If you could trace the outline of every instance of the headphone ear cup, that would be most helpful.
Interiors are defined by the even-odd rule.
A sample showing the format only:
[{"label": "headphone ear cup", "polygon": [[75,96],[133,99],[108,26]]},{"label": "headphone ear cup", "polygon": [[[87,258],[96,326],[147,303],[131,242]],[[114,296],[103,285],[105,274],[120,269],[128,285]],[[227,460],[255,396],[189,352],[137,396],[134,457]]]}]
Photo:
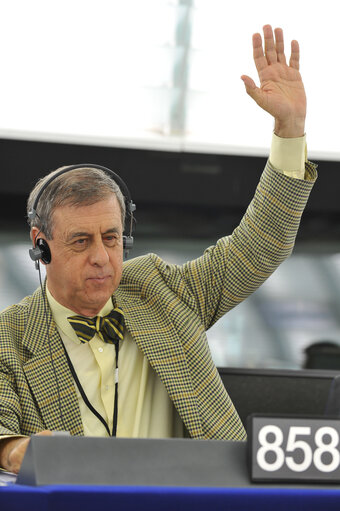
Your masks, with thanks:
[{"label": "headphone ear cup", "polygon": [[40,258],[43,263],[48,264],[51,262],[51,252],[48,244],[46,240],[42,238],[38,238],[36,241],[36,245],[39,249],[41,253],[41,257]]}]

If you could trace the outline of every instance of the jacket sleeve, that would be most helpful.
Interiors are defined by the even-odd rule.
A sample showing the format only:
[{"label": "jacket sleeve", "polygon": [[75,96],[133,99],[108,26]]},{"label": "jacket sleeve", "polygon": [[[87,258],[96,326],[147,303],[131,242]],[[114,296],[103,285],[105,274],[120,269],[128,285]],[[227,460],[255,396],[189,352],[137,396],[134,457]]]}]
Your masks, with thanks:
[{"label": "jacket sleeve", "polygon": [[28,433],[24,419],[25,411],[23,408],[23,402],[20,396],[23,392],[27,393],[29,389],[22,370],[22,367],[28,355],[21,342],[24,332],[29,301],[27,297],[18,304],[13,305],[5,309],[0,315],[0,440],[2,435],[20,435]]},{"label": "jacket sleeve", "polygon": [[2,435],[20,435],[21,409],[18,395],[15,391],[15,382],[6,368],[1,362],[0,367],[0,440]]},{"label": "jacket sleeve", "polygon": [[255,291],[292,252],[301,217],[312,187],[316,179],[316,165],[306,162],[306,179],[302,180],[291,178],[275,170],[268,161],[256,190],[255,195],[239,225],[232,234],[220,239],[215,245],[208,248],[200,258],[189,262],[180,267],[169,265],[163,267],[163,277],[174,291],[180,295],[184,286],[194,299],[196,306],[196,311],[207,330],[223,315]]}]

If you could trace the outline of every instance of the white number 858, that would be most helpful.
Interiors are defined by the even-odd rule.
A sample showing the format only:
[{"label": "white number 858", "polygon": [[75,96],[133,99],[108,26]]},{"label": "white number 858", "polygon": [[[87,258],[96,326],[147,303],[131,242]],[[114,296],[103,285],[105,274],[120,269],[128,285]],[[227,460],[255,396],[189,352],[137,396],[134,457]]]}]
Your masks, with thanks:
[{"label": "white number 858", "polygon": [[[258,450],[257,455],[257,463],[263,470],[272,472],[280,469],[285,461],[288,468],[295,472],[302,472],[308,469],[312,463],[320,472],[331,472],[337,469],[340,463],[340,454],[337,448],[339,441],[339,434],[333,427],[321,427],[316,431],[314,439],[316,447],[314,454],[309,443],[303,440],[297,440],[296,436],[311,436],[311,427],[300,427],[290,426],[287,440],[286,453],[292,453],[297,449],[301,449],[304,455],[301,462],[297,463],[292,456],[285,456],[285,452],[282,448],[283,438],[283,432],[278,426],[272,425],[265,425],[259,432],[258,439],[261,446]],[[268,452],[274,452],[275,461],[269,462],[265,459]],[[323,463],[322,454],[329,453],[331,460],[329,463]],[[324,444],[324,438],[327,434],[330,438],[330,442]],[[274,440],[268,443],[268,435],[274,435]]]}]

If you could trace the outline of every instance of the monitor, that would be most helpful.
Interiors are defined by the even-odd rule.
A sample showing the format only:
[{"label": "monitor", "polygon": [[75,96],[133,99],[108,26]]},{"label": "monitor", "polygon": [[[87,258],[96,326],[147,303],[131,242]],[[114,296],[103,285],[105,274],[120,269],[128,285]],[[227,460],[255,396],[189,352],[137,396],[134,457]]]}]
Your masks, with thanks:
[{"label": "monitor", "polygon": [[339,385],[335,385],[334,382],[339,382],[340,371],[326,370],[311,370],[307,369],[301,370],[230,368],[218,368],[224,385],[234,404],[245,427],[247,416],[253,413],[288,414],[301,415],[340,415],[340,402],[338,408],[335,399]]}]

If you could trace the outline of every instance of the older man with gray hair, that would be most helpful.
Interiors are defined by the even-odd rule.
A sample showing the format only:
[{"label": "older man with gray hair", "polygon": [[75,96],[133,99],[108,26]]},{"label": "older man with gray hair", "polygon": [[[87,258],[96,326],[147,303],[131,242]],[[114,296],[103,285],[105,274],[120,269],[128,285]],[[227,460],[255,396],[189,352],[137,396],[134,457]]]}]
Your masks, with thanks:
[{"label": "older man with gray hair", "polygon": [[[189,436],[195,438],[241,440],[246,438],[244,428],[212,361],[205,332],[223,315],[253,292],[291,252],[303,210],[316,177],[315,165],[305,161],[305,134],[306,97],[299,70],[299,49],[297,41],[292,41],[290,63],[285,61],[282,29],[264,28],[264,49],[260,33],[253,36],[254,58],[260,81],[260,88],[247,76],[242,77],[248,94],[276,119],[270,157],[253,199],[237,229],[206,250],[202,256],[181,266],[168,264],[152,253],[123,263],[124,198],[109,174],[99,168],[66,169],[46,186],[38,202],[37,213],[31,225],[31,237],[39,258],[46,266],[47,277],[44,286],[18,304],[9,307],[0,315],[0,466],[18,473],[31,434],[49,435],[54,430],[67,430],[73,435],[164,438]],[[30,210],[41,187],[53,176],[49,175],[37,184],[28,201]]]}]

